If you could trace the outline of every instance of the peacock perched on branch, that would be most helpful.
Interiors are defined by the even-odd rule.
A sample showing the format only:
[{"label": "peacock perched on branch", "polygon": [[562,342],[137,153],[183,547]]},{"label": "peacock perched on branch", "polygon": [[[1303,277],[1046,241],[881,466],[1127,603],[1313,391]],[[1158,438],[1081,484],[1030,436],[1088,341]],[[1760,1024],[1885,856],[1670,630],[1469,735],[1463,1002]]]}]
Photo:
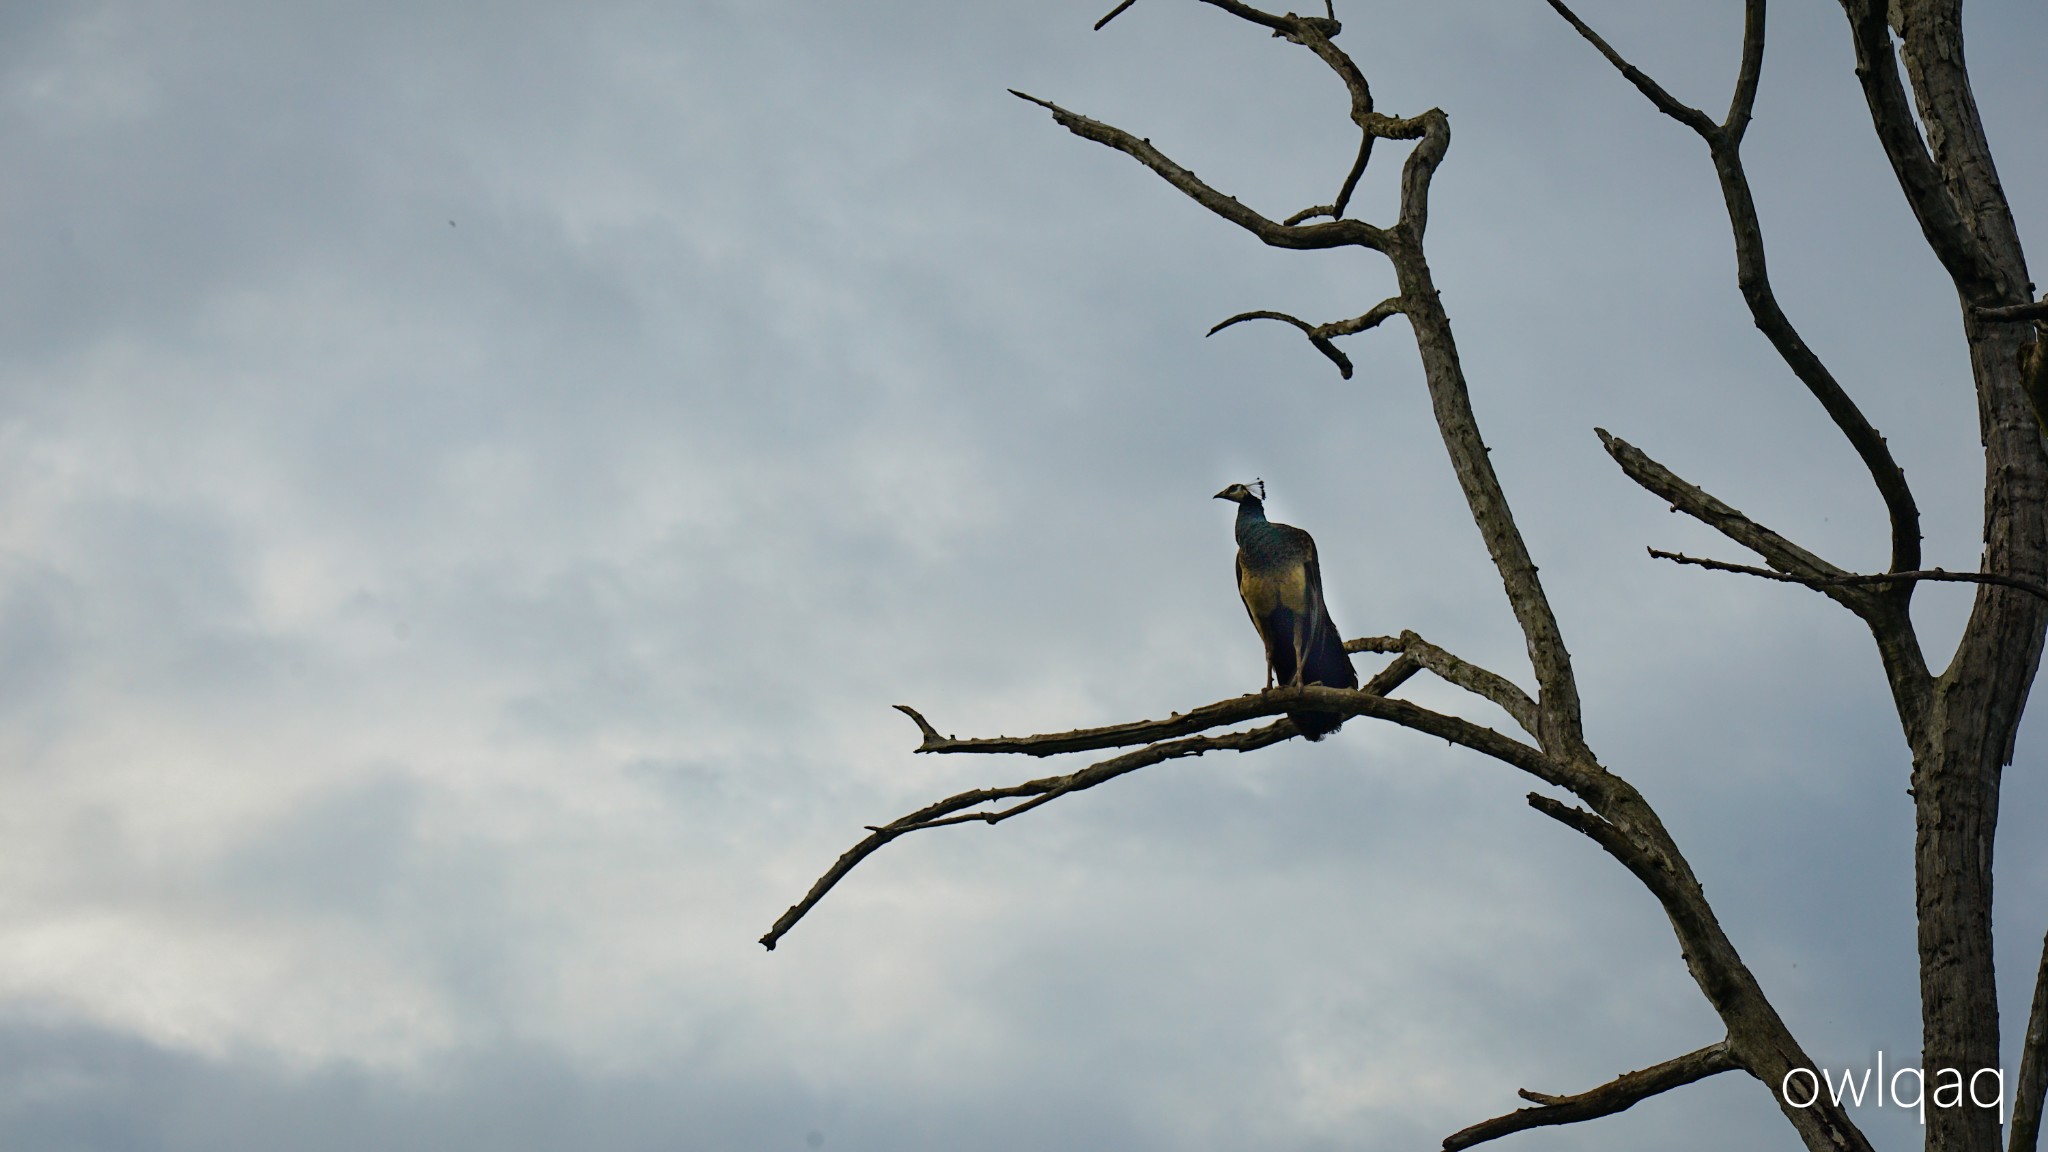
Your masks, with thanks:
[{"label": "peacock perched on branch", "polygon": [[[1239,592],[1265,647],[1269,687],[1319,685],[1350,689],[1358,688],[1357,676],[1325,604],[1316,547],[1310,534],[1296,527],[1269,521],[1264,513],[1262,480],[1257,493],[1243,484],[1232,484],[1214,497],[1238,503],[1235,531],[1238,547],[1236,569]],[[1318,740],[1342,725],[1341,713],[1304,710],[1287,714],[1309,740]]]}]

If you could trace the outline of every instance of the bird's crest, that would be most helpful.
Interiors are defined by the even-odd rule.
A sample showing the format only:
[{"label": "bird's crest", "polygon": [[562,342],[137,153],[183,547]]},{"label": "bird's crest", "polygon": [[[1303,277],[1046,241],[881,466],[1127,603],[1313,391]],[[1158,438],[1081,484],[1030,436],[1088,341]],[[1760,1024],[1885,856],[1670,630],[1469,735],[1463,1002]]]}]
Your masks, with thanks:
[{"label": "bird's crest", "polygon": [[1262,478],[1255,478],[1254,482],[1252,486],[1256,491],[1258,499],[1263,503],[1266,498],[1266,489]]}]

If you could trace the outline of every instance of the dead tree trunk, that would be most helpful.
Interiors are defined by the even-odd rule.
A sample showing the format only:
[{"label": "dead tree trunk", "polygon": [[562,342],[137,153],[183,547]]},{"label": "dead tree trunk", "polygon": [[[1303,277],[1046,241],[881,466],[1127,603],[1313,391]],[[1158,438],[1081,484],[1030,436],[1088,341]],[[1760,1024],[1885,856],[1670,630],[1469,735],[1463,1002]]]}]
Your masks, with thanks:
[{"label": "dead tree trunk", "polygon": [[[2048,462],[2032,397],[2048,396],[2048,356],[2035,333],[2048,305],[2037,302],[1969,87],[1956,0],[1842,0],[1873,125],[1927,240],[1956,285],[1985,446],[1985,548],[1978,572],[1922,569],[1918,508],[1882,437],[1778,305],[1768,277],[1762,233],[1740,152],[1763,68],[1766,0],[1744,0],[1745,30],[1734,95],[1721,121],[1673,98],[1558,0],[1547,1],[1658,109],[1702,137],[1725,201],[1735,247],[1738,286],[1758,328],[1856,451],[1889,513],[1891,565],[1884,573],[1857,574],[1824,560],[1674,474],[1634,446],[1601,430],[1602,445],[1631,480],[1760,557],[1767,568],[1654,552],[1668,559],[1807,585],[1860,617],[1874,637],[1912,757],[1925,1070],[1956,1068],[1965,1078],[2000,1065],[1992,952],[1992,854],[1999,786],[2048,629]],[[1743,1069],[1762,1083],[1809,1150],[1851,1152],[1871,1147],[1846,1112],[1820,1091],[1804,1106],[1787,1099],[1787,1077],[1813,1065],[1720,925],[1684,855],[1642,793],[1601,763],[1584,740],[1578,689],[1562,633],[1490,461],[1424,248],[1431,181],[1450,144],[1450,121],[1439,109],[1404,118],[1378,112],[1363,70],[1334,43],[1342,28],[1327,0],[1324,16],[1277,15],[1234,0],[1200,1],[1310,51],[1344,83],[1361,145],[1333,200],[1276,221],[1214,188],[1140,137],[1028,95],[1068,131],[1126,154],[1213,213],[1276,248],[1367,248],[1391,263],[1400,292],[1356,318],[1318,325],[1277,312],[1242,313],[1210,331],[1255,318],[1292,323],[1348,377],[1351,363],[1333,341],[1403,315],[1416,339],[1436,426],[1525,641],[1535,692],[1407,633],[1348,641],[1346,650],[1394,657],[1362,688],[1285,687],[1207,705],[1169,719],[1016,738],[945,737],[912,708],[925,752],[1050,754],[1093,749],[1132,748],[1072,774],[959,794],[878,827],[840,858],[761,940],[770,949],[862,859],[901,834],[964,822],[994,823],[1160,761],[1220,750],[1252,751],[1299,735],[1284,713],[1306,709],[1372,718],[1432,734],[1518,768],[1579,803],[1531,792],[1531,807],[1590,838],[1636,877],[1666,912],[1694,981],[1727,1030],[1711,1044],[1573,1096],[1521,1092],[1533,1104],[1446,1137],[1445,1149],[1465,1148],[1531,1127],[1587,1121],[1717,1073]],[[1930,671],[1909,613],[1914,588],[1931,579],[1979,584],[1968,628],[1945,671]],[[2048,945],[2047,941],[2015,1097],[2010,1152],[2033,1152],[2048,1068]],[[1378,141],[1413,142],[1401,170],[1398,219],[1379,226],[1345,215]],[[1514,737],[1392,695],[1423,670],[1503,708],[1524,732]],[[1964,1105],[1929,1108],[1926,1147],[1934,1152],[1999,1152],[1996,1110]],[[1262,728],[1211,734],[1226,725],[1277,716]],[[1097,28],[1132,6],[1124,0]]]}]

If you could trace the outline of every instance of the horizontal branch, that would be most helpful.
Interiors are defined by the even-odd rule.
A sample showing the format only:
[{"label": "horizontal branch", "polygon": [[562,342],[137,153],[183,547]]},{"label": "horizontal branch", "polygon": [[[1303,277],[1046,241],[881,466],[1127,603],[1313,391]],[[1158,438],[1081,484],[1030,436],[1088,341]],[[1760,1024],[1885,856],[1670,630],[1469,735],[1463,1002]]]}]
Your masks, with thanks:
[{"label": "horizontal branch", "polygon": [[1147,141],[1115,127],[1065,109],[1049,101],[1012,89],[1012,95],[1051,111],[1056,122],[1074,134],[1128,154],[1214,214],[1249,231],[1270,246],[1306,251],[1356,245],[1382,251],[1389,242],[1383,230],[1356,220],[1337,220],[1323,223],[1290,226],[1272,220],[1200,180],[1196,174],[1171,160]]},{"label": "horizontal branch", "polygon": [[1996,307],[1981,307],[1976,309],[1976,314],[1983,318],[1998,321],[2037,321],[2048,320],[2048,299],[2025,304]]},{"label": "horizontal branch", "polygon": [[1740,1067],[1725,1040],[1642,1070],[1628,1072],[1603,1085],[1576,1095],[1556,1096],[1523,1090],[1518,1094],[1540,1106],[1523,1109],[1476,1124],[1444,1139],[1444,1152],[1453,1152],[1532,1128],[1580,1122],[1618,1113],[1645,1099]]},{"label": "horizontal branch", "polygon": [[2048,585],[2000,574],[1952,572],[1941,568],[1926,570],[1872,574],[1846,574],[1834,576],[1805,576],[1697,557],[1650,548],[1648,552],[1653,557],[1712,570],[1744,574],[1775,581],[1798,584],[1819,589],[1840,586],[1884,586],[1902,582],[1950,582],[1994,585],[2013,588],[2048,600]]},{"label": "horizontal branch", "polygon": [[1328,711],[1383,720],[1456,743],[1529,771],[1551,784],[1565,784],[1564,767],[1535,748],[1460,717],[1436,712],[1407,701],[1384,697],[1373,691],[1311,685],[1270,689],[1213,703],[1169,718],[1019,737],[960,738],[940,734],[920,713],[906,705],[895,706],[918,725],[922,739],[916,752],[944,754],[1022,754],[1038,757],[1152,743],[1291,711]]},{"label": "horizontal branch", "polygon": [[[910,832],[976,820],[993,824],[1056,797],[1089,788],[1159,762],[1221,750],[1248,751],[1278,743],[1300,734],[1291,720],[1283,719],[1273,724],[1246,732],[1169,741],[1112,758],[1067,775],[1039,779],[1012,786],[964,791],[880,826],[871,826],[869,835],[844,853],[797,904],[788,909],[759,941],[769,951],[859,863],[891,841]],[[992,801],[1036,796],[1035,800],[1007,809],[959,816],[953,815]]]}]

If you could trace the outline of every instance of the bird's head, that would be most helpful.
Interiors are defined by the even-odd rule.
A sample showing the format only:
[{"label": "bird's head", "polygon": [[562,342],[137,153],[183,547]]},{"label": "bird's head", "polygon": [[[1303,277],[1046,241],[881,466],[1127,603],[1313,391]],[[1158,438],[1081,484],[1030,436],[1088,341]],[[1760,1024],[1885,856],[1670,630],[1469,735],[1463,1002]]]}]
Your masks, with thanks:
[{"label": "bird's head", "polygon": [[1249,502],[1262,504],[1264,497],[1264,485],[1262,480],[1256,480],[1254,484],[1257,490],[1242,483],[1235,483],[1216,494],[1214,498],[1230,500],[1241,505]]}]

